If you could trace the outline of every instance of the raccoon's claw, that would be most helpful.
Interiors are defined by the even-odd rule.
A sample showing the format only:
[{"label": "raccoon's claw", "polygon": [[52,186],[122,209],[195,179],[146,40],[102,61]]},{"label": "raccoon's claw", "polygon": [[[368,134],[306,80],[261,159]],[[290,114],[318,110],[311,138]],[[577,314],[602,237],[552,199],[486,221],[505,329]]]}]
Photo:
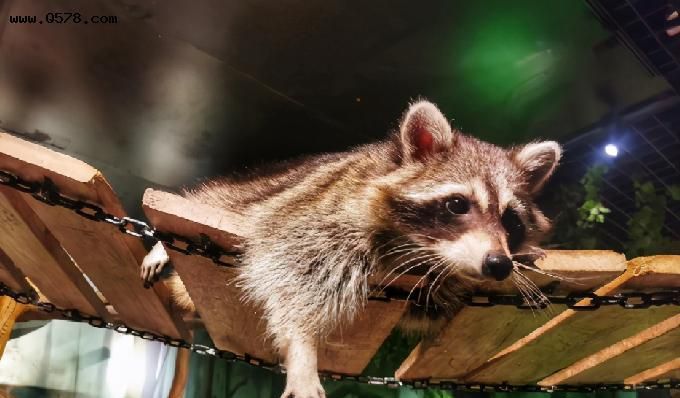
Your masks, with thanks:
[{"label": "raccoon's claw", "polygon": [[532,248],[532,251],[530,253],[526,253],[515,255],[511,258],[515,261],[527,266],[536,267],[535,263],[537,260],[544,259],[547,255],[545,251],[539,248]]},{"label": "raccoon's claw", "polygon": [[547,256],[547,254],[543,249],[535,247],[534,249],[533,247],[532,262],[532,266],[535,261],[545,259]]},{"label": "raccoon's claw", "polygon": [[169,262],[169,258],[161,243],[159,241],[145,257],[140,268],[140,276],[144,282],[144,287],[149,287],[155,282],[159,280],[162,271],[165,265]]}]

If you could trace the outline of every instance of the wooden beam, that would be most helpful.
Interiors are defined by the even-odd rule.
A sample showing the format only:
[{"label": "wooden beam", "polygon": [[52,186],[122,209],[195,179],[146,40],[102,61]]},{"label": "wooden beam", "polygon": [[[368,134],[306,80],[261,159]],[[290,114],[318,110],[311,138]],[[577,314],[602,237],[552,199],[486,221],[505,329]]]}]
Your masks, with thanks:
[{"label": "wooden beam", "polygon": [[400,301],[383,302],[377,301],[369,301],[366,307],[353,323],[334,333],[319,347],[318,364],[320,371],[354,374],[359,374],[364,370],[401,318],[406,308],[406,302]]},{"label": "wooden beam", "polygon": [[[594,311],[582,311],[566,310],[548,322],[487,360],[483,365],[464,376],[465,380],[473,382],[504,382],[519,384],[541,382],[541,384],[554,384],[563,383],[567,378],[561,369],[577,366],[582,366],[580,361],[623,340],[635,335],[679,313],[680,309],[675,306],[654,307],[644,310],[626,310],[614,305]],[[608,295],[631,289],[673,287],[678,280],[677,275],[680,270],[675,256],[655,256],[657,257],[640,258],[629,261],[625,273],[594,292],[600,295]],[[579,372],[595,365],[594,361],[588,366],[579,368]],[[648,360],[643,363],[648,367],[654,365]],[[554,377],[547,377],[554,373]]]},{"label": "wooden beam", "polygon": [[[70,257],[63,249],[45,226],[21,199],[20,194],[5,187],[0,187],[0,244],[0,248],[7,256],[6,261],[9,266],[14,266],[20,270],[36,285],[43,296],[56,305],[65,308],[74,308],[89,314],[101,316],[110,319],[106,308]],[[16,208],[11,202],[16,203]]]},{"label": "wooden beam", "polygon": [[[146,252],[140,241],[133,237],[122,234],[113,226],[91,221],[79,216],[67,209],[46,205],[22,193],[19,199],[30,208],[89,278],[112,306],[121,320],[130,326],[176,337],[190,338],[190,334],[184,326],[179,315],[169,310],[170,296],[164,284],[156,284],[153,289],[144,289],[139,276],[139,265]],[[10,171],[26,180],[40,182],[48,178],[60,189],[62,194],[74,199],[84,200],[102,207],[107,212],[119,217],[126,216],[122,206],[106,180],[97,170],[78,160],[0,132],[0,169]],[[19,201],[11,204],[18,206]],[[38,288],[43,289],[37,281]]]},{"label": "wooden beam", "polygon": [[579,361],[541,381],[540,385],[611,383],[619,383],[628,377],[632,377],[649,368],[658,366],[678,357],[680,353],[680,313],[667,319],[630,337],[617,342]]},{"label": "wooden beam", "polygon": [[[555,306],[543,311],[518,310],[513,307],[498,306],[494,307],[464,307],[444,329],[437,338],[420,342],[396,372],[397,378],[405,380],[425,379],[429,378],[462,380],[466,375],[484,364],[487,360],[516,343],[552,318],[563,312],[565,306]],[[548,251],[546,258],[537,262],[537,266],[544,271],[561,275],[566,279],[554,286],[555,279],[537,273],[527,272],[526,274],[538,287],[552,286],[556,295],[572,291],[586,291],[620,275],[625,270],[625,259],[623,255],[609,251]],[[505,293],[516,292],[515,288],[510,281],[485,285],[482,290]]]},{"label": "wooden beam", "polygon": [[[573,383],[620,382],[626,379],[639,378],[639,374],[647,370],[665,366],[680,356],[680,309],[670,305],[669,309],[673,315],[637,333],[588,356],[541,381],[540,384]],[[634,259],[630,263],[638,276],[627,282],[626,288],[638,290],[680,287],[680,256],[654,256]]]},{"label": "wooden beam", "polygon": [[4,283],[10,288],[15,291],[27,293],[33,290],[23,274],[14,264],[10,257],[0,248],[0,282]]},{"label": "wooden beam", "polygon": [[211,240],[224,249],[230,251],[240,251],[242,243],[242,238],[234,232],[244,229],[240,226],[246,222],[240,214],[223,209],[217,209],[198,203],[190,202],[186,199],[175,194],[151,189],[146,189],[143,198],[143,209],[154,227],[161,231],[170,232],[183,236],[194,237],[204,234]]},{"label": "wooden beam", "polygon": [[[247,353],[269,361],[277,361],[276,356],[264,338],[265,326],[260,316],[261,310],[241,301],[242,293],[233,283],[238,269],[217,266],[211,260],[198,256],[186,256],[173,250],[168,250],[172,262],[185,285],[215,345],[219,348],[241,353]],[[159,231],[170,232],[197,239],[202,233],[228,251],[239,250],[242,240],[237,233],[245,221],[237,214],[191,202],[179,196],[149,189],[144,194],[144,211],[151,222]],[[366,311],[352,324],[332,335],[319,349],[319,369],[350,374],[359,374],[377,351],[400,318],[405,308],[404,302],[393,301],[385,303],[372,301],[367,306]]]},{"label": "wooden beam", "polygon": [[640,384],[647,381],[652,381],[670,379],[680,380],[680,357],[678,357],[669,361],[631,376],[624,379],[624,383],[632,385]]}]

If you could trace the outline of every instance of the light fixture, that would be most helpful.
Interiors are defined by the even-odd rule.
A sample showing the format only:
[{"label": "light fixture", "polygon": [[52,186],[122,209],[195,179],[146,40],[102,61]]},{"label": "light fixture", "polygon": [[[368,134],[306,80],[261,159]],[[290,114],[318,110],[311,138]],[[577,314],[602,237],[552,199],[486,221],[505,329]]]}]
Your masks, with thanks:
[{"label": "light fixture", "polygon": [[613,158],[618,156],[619,150],[617,146],[613,144],[607,144],[604,148],[605,153],[609,156]]}]

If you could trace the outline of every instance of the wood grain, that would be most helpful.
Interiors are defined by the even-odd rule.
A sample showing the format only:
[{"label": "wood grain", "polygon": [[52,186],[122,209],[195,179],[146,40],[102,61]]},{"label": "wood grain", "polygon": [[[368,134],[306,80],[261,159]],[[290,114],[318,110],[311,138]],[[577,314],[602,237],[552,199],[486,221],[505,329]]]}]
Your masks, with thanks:
[{"label": "wood grain", "polygon": [[[490,358],[521,340],[555,316],[560,316],[565,306],[553,306],[549,310],[532,312],[528,310],[519,311],[513,307],[464,307],[434,340],[421,342],[397,370],[396,376],[401,379],[463,379],[471,372],[484,364]],[[625,258],[620,254],[609,251],[548,251],[546,258],[537,262],[538,269],[563,275],[569,279],[554,285],[555,280],[533,272],[525,273],[540,287],[551,285],[556,295],[571,291],[582,291],[591,289],[620,275],[625,269]],[[508,281],[500,283],[489,283],[481,290],[505,293],[516,292],[516,288]]]},{"label": "wood grain", "polygon": [[369,301],[365,309],[360,313],[358,318],[351,324],[335,332],[319,347],[318,365],[320,371],[354,374],[359,374],[364,370],[392,330],[401,318],[406,308],[406,302],[400,301],[383,302],[377,301]]},{"label": "wood grain", "polygon": [[[4,187],[0,187],[0,247],[14,266],[20,270],[36,285],[43,296],[56,305],[65,308],[75,308],[89,314],[95,314],[110,319],[104,305],[68,255],[48,230],[27,207],[20,197],[21,195]],[[13,206],[10,199],[19,206]]]},{"label": "wood grain", "polygon": [[[579,361],[622,340],[638,333],[678,313],[680,309],[673,306],[656,307],[641,311],[625,310],[617,306],[584,312],[570,310],[566,310],[550,321],[492,357],[477,369],[464,376],[466,380],[478,382],[506,382],[518,384],[539,382],[550,384],[562,383],[566,378],[557,376],[548,378],[551,374],[573,365]],[[656,257],[635,259],[628,262],[626,272],[595,291],[598,295],[607,295],[657,283],[661,280],[674,281],[671,256]],[[670,278],[659,277],[663,275]]]},{"label": "wood grain", "polygon": [[[662,307],[668,312],[668,317],[634,334],[592,354],[541,381],[549,384],[566,383],[621,382],[627,379],[641,379],[640,374],[647,370],[665,366],[680,356],[680,309],[675,306]],[[639,290],[649,289],[656,290],[663,288],[676,289],[680,287],[680,256],[665,255],[637,258],[629,262],[635,276],[621,286],[620,290],[634,289]],[[638,314],[638,318],[649,319],[645,315],[650,309],[643,312]]]},{"label": "wood grain", "polygon": [[[146,252],[138,239],[123,235],[112,226],[87,220],[64,208],[48,206],[21,193],[21,199],[63,247],[113,307],[120,319],[134,327],[145,329],[175,337],[191,338],[179,315],[169,311],[169,293],[163,284],[156,284],[153,289],[144,289],[139,276],[139,265]],[[40,182],[48,178],[68,197],[87,201],[102,207],[106,211],[118,217],[126,216],[121,204],[105,179],[97,170],[78,160],[0,132],[0,168],[14,173],[26,180]],[[37,287],[42,290],[41,282],[36,282]]]},{"label": "wood grain", "polygon": [[541,383],[549,384],[564,383],[574,384],[593,383],[621,383],[627,378],[632,377],[649,368],[661,365],[680,356],[680,313],[623,340],[619,341],[604,349],[579,361],[565,369],[545,379]]},{"label": "wood grain", "polygon": [[11,259],[1,248],[2,245],[0,243],[0,282],[5,284],[14,291],[27,293],[32,291],[32,288],[26,279],[25,275],[16,267]]},{"label": "wood grain", "polygon": [[680,380],[680,357],[678,357],[649,369],[647,369],[634,375],[628,377],[624,379],[624,383],[633,385],[642,383],[646,381],[652,381],[668,379]]}]

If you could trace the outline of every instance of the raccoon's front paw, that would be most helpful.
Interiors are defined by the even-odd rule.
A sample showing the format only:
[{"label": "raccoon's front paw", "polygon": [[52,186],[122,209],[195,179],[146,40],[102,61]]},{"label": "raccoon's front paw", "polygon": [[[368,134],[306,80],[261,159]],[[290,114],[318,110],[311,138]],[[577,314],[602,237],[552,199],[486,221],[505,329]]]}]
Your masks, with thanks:
[{"label": "raccoon's front paw", "polygon": [[513,255],[512,260],[520,263],[526,266],[536,267],[535,262],[543,259],[547,256],[546,252],[540,248],[536,247],[532,247],[530,251],[524,253]]},{"label": "raccoon's front paw", "polygon": [[288,377],[285,390],[281,397],[282,398],[325,398],[326,396],[325,392],[317,375],[313,379],[295,378]]},{"label": "raccoon's front paw", "polygon": [[169,258],[165,250],[159,241],[144,258],[140,268],[140,277],[145,282],[145,286],[150,286],[153,282],[157,281],[165,265],[169,262]]}]

